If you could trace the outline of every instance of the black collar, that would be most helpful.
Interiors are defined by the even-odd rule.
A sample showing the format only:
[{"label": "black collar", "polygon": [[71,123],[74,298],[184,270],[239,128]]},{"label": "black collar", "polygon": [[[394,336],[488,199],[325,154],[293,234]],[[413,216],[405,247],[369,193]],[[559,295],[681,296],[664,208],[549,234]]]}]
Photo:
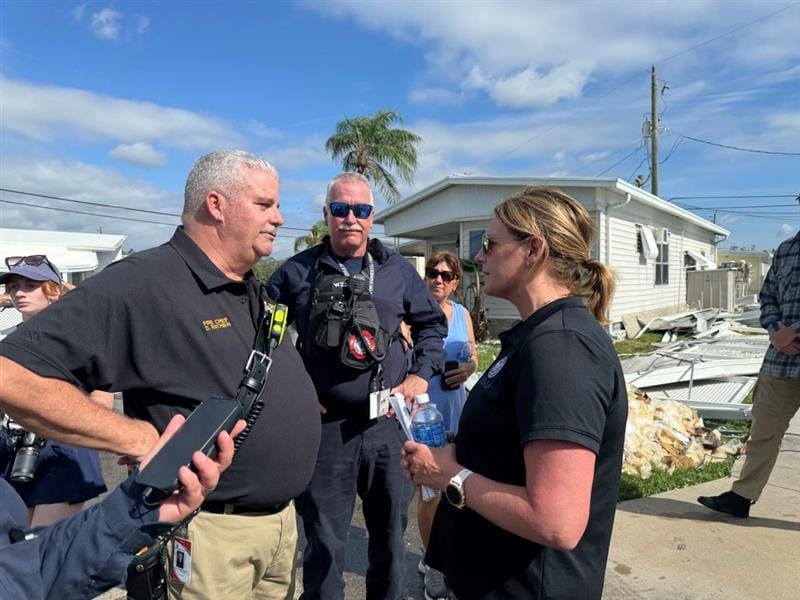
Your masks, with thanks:
[{"label": "black collar", "polygon": [[[391,255],[393,251],[385,246],[381,241],[375,238],[368,238],[367,250],[372,256],[378,264],[384,263]],[[329,258],[335,265],[336,257],[331,247],[330,235],[326,235],[323,239],[320,245],[320,251],[316,258]]]},{"label": "black collar", "polygon": [[566,308],[579,307],[585,307],[584,301],[580,297],[572,296],[568,296],[551,302],[536,311],[524,321],[520,322],[510,329],[500,334],[499,338],[503,345],[518,346],[523,344],[536,327],[556,312],[560,311]]},{"label": "black collar", "polygon": [[169,243],[181,257],[195,276],[207,290],[233,285],[247,285],[254,276],[251,270],[246,273],[243,281],[233,280],[224,275],[218,267],[214,264],[197,244],[191,239],[182,226],[178,226]]}]

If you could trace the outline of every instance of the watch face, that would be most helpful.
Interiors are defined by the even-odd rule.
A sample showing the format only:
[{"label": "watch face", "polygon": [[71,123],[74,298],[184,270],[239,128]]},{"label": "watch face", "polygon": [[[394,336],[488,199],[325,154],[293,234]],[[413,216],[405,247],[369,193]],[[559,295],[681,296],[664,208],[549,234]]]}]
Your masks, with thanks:
[{"label": "watch face", "polygon": [[448,501],[456,507],[460,507],[462,500],[462,495],[459,489],[451,484],[447,486],[445,491],[445,495]]}]

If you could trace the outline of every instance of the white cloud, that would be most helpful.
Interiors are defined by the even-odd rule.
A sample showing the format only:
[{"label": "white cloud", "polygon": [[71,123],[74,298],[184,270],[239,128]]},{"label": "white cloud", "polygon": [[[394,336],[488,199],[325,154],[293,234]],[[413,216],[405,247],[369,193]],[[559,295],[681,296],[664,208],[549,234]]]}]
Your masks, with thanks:
[{"label": "white cloud", "polygon": [[[109,6],[96,12],[92,12],[87,21],[88,28],[100,39],[112,41],[129,40],[136,36],[140,36],[149,30],[151,21],[148,16],[140,14],[128,15]],[[84,2],[72,9],[72,16],[76,22],[83,23],[87,15],[88,3]]]},{"label": "white cloud", "polygon": [[117,40],[120,33],[120,21],[122,17],[122,13],[110,8],[105,8],[91,15],[90,27],[98,38],[110,40]]},{"label": "white cloud", "polygon": [[[115,172],[77,161],[42,160],[38,161],[4,160],[0,165],[0,179],[7,188],[83,201],[176,213],[180,213],[182,206],[180,195],[167,192],[143,181],[129,178]],[[3,226],[14,228],[94,232],[101,227],[104,233],[123,234],[129,238],[125,245],[140,250],[162,243],[168,239],[179,219],[172,217],[133,212],[3,193],[2,199],[25,203],[25,207],[1,202],[0,207]],[[64,210],[104,214],[164,223],[160,225],[45,209],[37,206],[46,206]]]},{"label": "white cloud", "polygon": [[797,233],[797,227],[789,224],[785,223],[780,226],[776,236],[781,239],[787,239],[793,236]]},{"label": "white cloud", "polygon": [[[479,2],[454,4],[449,2],[419,2],[410,11],[406,3],[365,3],[360,1],[342,0],[323,3],[304,3],[311,10],[356,21],[365,28],[379,31],[409,45],[422,48],[429,70],[430,87],[482,90],[500,105],[518,107],[539,106],[583,94],[588,81],[614,82],[659,60],[690,72],[703,67],[713,72],[740,67],[775,70],[797,63],[800,47],[796,42],[796,32],[800,27],[800,13],[793,7],[774,17],[744,27],[776,9],[773,5],[756,2],[738,2],[733,5],[708,0],[676,3],[660,2],[601,2],[561,3]],[[430,101],[438,101],[439,95],[430,95]],[[717,41],[705,43],[727,32]],[[583,63],[590,56],[592,63]]]},{"label": "white cloud", "polygon": [[587,81],[591,66],[587,61],[575,61],[555,67],[547,73],[541,73],[530,66],[508,77],[501,77],[494,80],[489,76],[476,75],[477,66],[471,73],[467,85],[473,89],[482,87],[487,90],[498,105],[519,108],[554,104],[560,100],[579,97]]},{"label": "white cloud", "polygon": [[138,142],[133,144],[121,144],[116,147],[109,153],[112,158],[139,166],[146,167],[158,167],[163,166],[166,162],[166,156],[162,153],[157,151],[154,147],[149,144]]},{"label": "white cloud", "polygon": [[408,95],[409,102],[419,104],[457,105],[463,104],[466,99],[465,93],[439,87],[424,87],[411,90]]},{"label": "white cloud", "polygon": [[162,106],[149,102],[117,98],[73,88],[34,84],[0,76],[0,86],[4,92],[0,96],[0,127],[11,130],[37,140],[50,140],[63,136],[77,135],[78,137],[126,143],[151,143],[157,141],[163,145],[193,150],[242,145],[243,140],[228,124],[217,118],[206,116],[184,109]]}]

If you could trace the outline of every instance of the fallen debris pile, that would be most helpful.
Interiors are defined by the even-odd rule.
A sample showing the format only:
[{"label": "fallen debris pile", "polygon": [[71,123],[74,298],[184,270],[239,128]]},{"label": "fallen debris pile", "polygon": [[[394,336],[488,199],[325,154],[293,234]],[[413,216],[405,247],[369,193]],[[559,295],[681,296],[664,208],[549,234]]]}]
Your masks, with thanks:
[{"label": "fallen debris pile", "polygon": [[730,457],[738,456],[742,451],[743,444],[737,439],[723,444],[720,432],[706,428],[698,412],[677,401],[652,399],[645,393],[630,385],[628,391],[629,410],[626,430],[622,473],[636,475],[647,480],[655,469],[672,473],[675,469],[693,468],[712,462],[718,462]]}]

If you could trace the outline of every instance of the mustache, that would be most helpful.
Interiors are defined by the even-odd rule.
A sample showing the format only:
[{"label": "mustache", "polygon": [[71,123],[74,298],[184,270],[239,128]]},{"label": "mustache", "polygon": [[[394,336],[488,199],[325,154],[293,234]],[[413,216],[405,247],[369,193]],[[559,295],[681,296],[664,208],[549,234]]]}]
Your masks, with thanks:
[{"label": "mustache", "polygon": [[341,224],[337,229],[338,231],[351,232],[349,231],[361,232],[362,228],[356,224]]},{"label": "mustache", "polygon": [[260,231],[260,233],[265,234],[270,234],[277,237],[278,233],[278,227],[274,227],[276,228],[265,229]]}]

